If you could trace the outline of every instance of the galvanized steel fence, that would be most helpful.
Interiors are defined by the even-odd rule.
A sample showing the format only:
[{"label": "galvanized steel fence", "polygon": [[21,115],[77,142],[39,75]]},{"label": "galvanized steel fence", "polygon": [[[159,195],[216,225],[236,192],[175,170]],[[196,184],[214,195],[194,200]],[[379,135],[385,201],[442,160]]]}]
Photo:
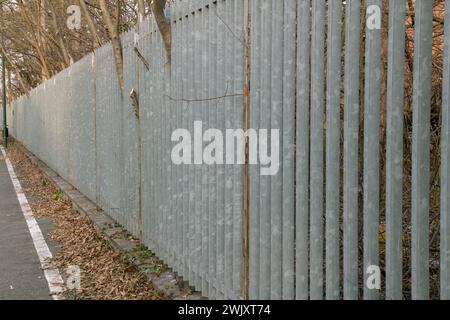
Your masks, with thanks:
[{"label": "galvanized steel fence", "polygon": [[[429,225],[431,72],[433,19],[433,1],[416,1],[414,57],[413,130],[412,154],[404,155],[404,85],[406,0],[389,0],[386,154],[380,147],[382,30],[364,23],[364,13],[376,14],[382,0],[352,1],[330,0],[216,0],[179,1],[171,9],[173,44],[171,66],[166,65],[164,47],[154,21],[150,18],[122,36],[125,85],[124,95],[119,89],[111,46],[105,45],[13,103],[11,133],[30,150],[119,222],[135,234],[171,267],[209,298],[243,298],[248,291],[250,299],[378,299],[402,299],[406,294],[403,284],[411,282],[411,297],[417,299],[430,297]],[[194,121],[202,121],[205,128],[226,129],[246,128],[244,80],[248,75],[250,85],[249,126],[254,129],[280,129],[280,171],[274,176],[262,176],[260,165],[243,166],[235,165],[175,165],[171,160],[172,132],[180,127],[194,131]],[[450,64],[450,15],[447,11],[445,19],[445,69],[443,73],[441,176],[440,286],[442,299],[450,299],[450,192],[447,187],[450,176]],[[405,156],[412,158],[411,225],[404,227],[403,193]],[[406,227],[411,232],[411,274],[405,274],[403,237]],[[366,285],[373,266],[383,269],[383,290],[372,289]],[[386,225],[385,249],[380,250],[380,224]],[[138,94],[139,106],[134,105],[127,93],[134,89]],[[248,44],[250,51],[249,66],[244,56]],[[386,175],[381,174],[380,163],[385,160]],[[365,33],[365,49],[361,51],[361,40]]]}]

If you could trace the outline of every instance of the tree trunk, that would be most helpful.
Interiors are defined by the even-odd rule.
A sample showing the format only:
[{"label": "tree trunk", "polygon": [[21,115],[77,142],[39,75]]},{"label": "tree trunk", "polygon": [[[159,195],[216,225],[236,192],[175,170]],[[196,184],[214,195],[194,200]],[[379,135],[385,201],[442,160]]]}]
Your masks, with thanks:
[{"label": "tree trunk", "polygon": [[[115,60],[118,79],[120,88],[123,94],[124,87],[123,64],[123,57],[122,48],[119,36],[118,24],[114,25],[110,14],[106,4],[105,0],[99,0],[99,2],[105,24],[107,28],[111,41],[113,49]],[[115,5],[120,6],[120,1]]]},{"label": "tree trunk", "polygon": [[[31,32],[32,39],[31,42],[33,46],[36,50],[37,51],[42,70],[42,77],[47,80],[50,76],[50,72],[45,57],[45,53],[35,32]],[[30,17],[27,12],[27,9],[22,0],[18,0],[17,2],[20,8],[20,11],[24,19],[28,23],[32,26],[34,25],[31,18]],[[38,24],[36,28],[40,29],[40,24]]]},{"label": "tree trunk", "polygon": [[50,1],[50,3],[52,14],[52,21],[53,27],[57,36],[58,42],[66,67],[70,65],[71,61],[71,59],[70,55],[63,38],[62,38],[60,30],[57,22],[56,15],[56,11],[54,5],[54,3]]},{"label": "tree trunk", "polygon": [[87,20],[90,31],[92,34],[93,38],[94,38],[97,45],[97,46],[101,46],[101,41],[90,13],[85,2],[85,0],[80,0],[78,1],[83,12]]},{"label": "tree trunk", "polygon": [[145,14],[145,9],[144,0],[136,0],[138,9],[138,22],[142,22],[144,20]]},{"label": "tree trunk", "polygon": [[166,5],[167,0],[151,0],[150,6],[163,40],[165,48],[166,53],[167,63],[169,66],[171,63],[171,43],[172,41],[171,26],[170,22],[166,18],[164,10]]}]

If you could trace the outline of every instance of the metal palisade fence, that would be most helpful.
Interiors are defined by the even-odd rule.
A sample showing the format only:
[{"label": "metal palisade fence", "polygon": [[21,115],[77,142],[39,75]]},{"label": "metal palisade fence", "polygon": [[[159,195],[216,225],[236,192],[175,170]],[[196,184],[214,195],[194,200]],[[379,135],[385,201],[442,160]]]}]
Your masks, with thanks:
[{"label": "metal palisade fence", "polygon": [[[437,164],[430,162],[430,129],[432,82],[433,1],[415,1],[412,112],[411,131],[405,130],[405,40],[406,0],[350,0],[216,0],[177,1],[170,9],[172,28],[172,60],[168,66],[160,34],[152,16],[122,36],[125,88],[122,94],[119,88],[111,45],[103,46],[13,103],[11,129],[15,138],[135,235],[188,282],[210,299],[355,299],[450,298],[450,194],[448,183],[450,176],[450,42],[450,12],[446,12],[440,143],[439,213],[430,209],[430,173]],[[202,121],[204,130],[211,128],[222,130],[248,127],[261,131],[279,130],[279,170],[273,175],[261,175],[262,165],[205,164],[177,165],[171,160],[173,131],[182,128],[194,133],[195,121]],[[431,215],[438,215],[440,252],[437,262],[430,255]],[[387,28],[387,77],[382,77],[383,28]],[[382,88],[386,88],[386,137],[381,136]],[[389,18],[385,26],[377,25],[377,15],[387,8]],[[274,147],[259,143],[256,148],[274,153]],[[404,167],[409,158],[412,174],[406,177]],[[404,150],[404,141],[410,134],[411,149]],[[134,99],[128,95],[133,89],[137,94]]]}]

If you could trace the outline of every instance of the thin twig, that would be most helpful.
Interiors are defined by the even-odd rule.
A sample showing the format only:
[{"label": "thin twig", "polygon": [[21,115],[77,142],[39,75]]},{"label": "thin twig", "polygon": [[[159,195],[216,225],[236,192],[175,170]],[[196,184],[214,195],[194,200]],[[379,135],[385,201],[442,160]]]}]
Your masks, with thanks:
[{"label": "thin twig", "polygon": [[198,102],[212,101],[225,99],[230,97],[234,97],[243,96],[243,94],[241,93],[228,94],[228,85],[225,92],[226,93],[220,96],[208,98],[198,99],[197,99],[175,98],[168,95],[164,95],[164,97],[166,97],[172,101],[179,102],[185,102],[189,103]]},{"label": "thin twig", "polygon": [[229,94],[221,96],[211,98],[199,99],[186,99],[182,98],[180,99],[174,98],[168,95],[163,95],[168,98],[172,101],[179,102],[186,102],[190,103],[195,102],[201,102],[210,101],[219,100],[231,97],[234,97],[243,96],[243,94]]},{"label": "thin twig", "polygon": [[244,42],[242,38],[238,37],[227,23],[216,13],[215,14],[220,21],[224,24],[226,28],[230,31],[234,38],[236,38],[240,43],[244,44]]}]

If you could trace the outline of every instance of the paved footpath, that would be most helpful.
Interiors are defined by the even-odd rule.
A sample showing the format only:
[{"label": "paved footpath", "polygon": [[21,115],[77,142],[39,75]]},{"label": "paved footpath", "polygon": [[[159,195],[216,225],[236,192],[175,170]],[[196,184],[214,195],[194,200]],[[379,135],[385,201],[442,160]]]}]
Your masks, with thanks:
[{"label": "paved footpath", "polygon": [[0,145],[0,300],[47,300],[52,299],[51,291],[54,287],[50,281],[61,280],[57,269],[43,271],[46,262],[41,258],[51,254],[40,229],[32,214],[25,197],[15,176],[11,177],[11,165],[9,169]]}]

